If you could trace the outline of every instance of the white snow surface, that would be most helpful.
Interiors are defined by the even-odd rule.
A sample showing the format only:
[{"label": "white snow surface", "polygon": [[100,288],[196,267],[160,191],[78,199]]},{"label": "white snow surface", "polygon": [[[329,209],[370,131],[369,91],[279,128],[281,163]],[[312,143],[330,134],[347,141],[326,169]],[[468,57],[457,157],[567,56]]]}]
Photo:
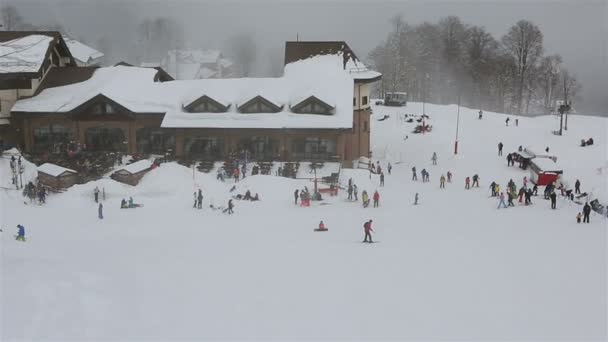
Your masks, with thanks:
[{"label": "white snow surface", "polygon": [[[352,128],[352,105],[353,81],[349,73],[342,69],[341,57],[333,55],[320,56],[289,64],[285,68],[284,76],[277,78],[251,78],[186,80],[166,82],[152,82],[157,70],[145,68],[118,66],[97,69],[90,80],[68,86],[45,89],[35,97],[17,101],[12,112],[51,112],[64,113],[72,110],[93,97],[102,94],[131,110],[140,113],[165,113],[161,127],[174,128],[269,128],[273,129],[288,128],[331,128],[335,129]],[[312,94],[335,106],[334,115],[297,114],[290,111],[290,100]],[[227,113],[188,113],[183,111],[183,107],[202,95],[206,95],[224,104],[228,103],[232,104]],[[238,106],[259,95],[283,108],[280,113],[238,113]]]},{"label": "white snow surface", "polygon": [[45,35],[30,35],[5,42],[0,42],[0,73],[38,72],[40,69],[53,38]]},{"label": "white snow surface", "polygon": [[134,174],[145,170],[150,168],[152,166],[152,162],[150,160],[144,159],[145,160],[140,160],[138,161],[116,169],[115,172],[124,171]]},{"label": "white snow surface", "polygon": [[[576,224],[575,217],[581,206],[560,198],[555,211],[540,197],[533,197],[533,205],[496,210],[497,200],[489,197],[488,185],[495,180],[504,187],[510,178],[520,187],[527,172],[506,164],[506,153],[531,144],[550,147],[562,162],[565,180],[581,179],[581,188],[606,204],[607,118],[571,116],[566,136],[558,137],[549,132],[558,124],[553,117],[519,118],[519,127],[504,126],[505,115],[485,112],[483,120],[477,120],[477,110],[461,108],[458,156],[453,154],[457,106],[425,105],[434,131],[421,136],[410,133],[415,124],[401,123],[398,113],[421,114],[422,104],[412,103],[402,108],[375,106],[371,127],[374,162],[379,159],[386,173],[388,161],[393,165],[392,174],[386,174],[386,187],[379,187],[379,178],[362,169],[343,169],[340,178],[343,187],[351,177],[361,191],[380,190],[380,208],[362,208],[361,203],[348,201],[345,192],[304,209],[293,204],[293,190],[312,186],[311,180],[296,180],[271,176],[248,176],[238,183],[217,181],[214,172],[203,174],[173,163],[163,164],[134,187],[104,179],[73,187],[63,194],[49,194],[46,205],[25,204],[19,190],[1,190],[2,340],[511,340],[603,341],[607,339],[607,251],[606,220],[593,212],[590,224]],[[235,201],[235,215],[227,215],[209,208],[209,204],[225,206],[231,195],[247,191],[260,194],[261,202]],[[92,191],[96,186],[105,191],[104,219],[99,221]],[[375,245],[362,244],[364,220],[373,219]],[[9,158],[0,158],[0,182],[10,189]],[[411,167],[430,171],[430,183],[411,181]],[[476,173],[481,176],[481,187],[465,191],[463,179]],[[193,192],[201,188],[204,195],[204,210],[192,209]],[[131,196],[145,207],[120,210],[120,200]],[[27,243],[13,239],[17,224],[25,225]],[[439,176],[451,170],[454,180],[439,190]],[[596,145],[579,148],[580,138],[593,136]],[[330,231],[313,232],[321,219]],[[505,156],[497,157],[497,142],[503,141]],[[433,152],[438,153],[438,165],[433,166],[430,159]],[[31,167],[26,160],[26,180],[36,175],[27,172]],[[420,205],[412,205],[416,192],[420,197]],[[389,114],[388,121],[375,120]]]},{"label": "white snow surface", "polygon": [[78,172],[71,169],[65,168],[55,164],[49,163],[45,163],[39,166],[38,166],[37,170],[39,171],[55,177],[59,176],[66,172],[71,173],[76,173]]}]

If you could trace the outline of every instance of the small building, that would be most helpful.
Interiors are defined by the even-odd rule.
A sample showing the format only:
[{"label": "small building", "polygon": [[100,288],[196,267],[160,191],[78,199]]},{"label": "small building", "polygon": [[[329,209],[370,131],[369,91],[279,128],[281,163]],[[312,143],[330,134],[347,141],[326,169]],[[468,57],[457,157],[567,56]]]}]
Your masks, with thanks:
[{"label": "small building", "polygon": [[81,42],[64,35],[63,38],[78,66],[97,66],[101,65],[104,54],[91,47],[86,45]]},{"label": "small building", "polygon": [[78,175],[77,171],[76,171],[62,167],[61,166],[49,163],[45,163],[37,167],[38,174],[38,178],[39,182],[45,186],[55,189],[63,189],[68,188],[78,182]]},{"label": "small building", "polygon": [[530,180],[535,184],[541,186],[550,184],[556,181],[561,174],[563,174],[563,170],[558,165],[555,158],[536,157],[531,160],[530,165]]},{"label": "small building", "polygon": [[152,169],[152,163],[148,160],[141,160],[134,163],[125,166],[119,169],[112,173],[111,178],[117,181],[134,186],[138,184],[141,179],[146,173]]}]

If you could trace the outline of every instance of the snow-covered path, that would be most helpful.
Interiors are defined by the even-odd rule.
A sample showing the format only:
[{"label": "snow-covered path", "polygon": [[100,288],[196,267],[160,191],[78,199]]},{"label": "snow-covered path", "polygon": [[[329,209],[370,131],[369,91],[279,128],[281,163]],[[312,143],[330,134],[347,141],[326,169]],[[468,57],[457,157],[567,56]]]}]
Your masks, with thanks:
[{"label": "snow-covered path", "polygon": [[[585,191],[590,188],[605,199],[607,178],[597,174],[597,169],[606,163],[606,119],[571,116],[569,136],[559,138],[550,134],[552,118],[519,119],[519,127],[504,127],[504,115],[486,113],[480,122],[473,110],[461,109],[460,156],[452,157],[456,107],[427,105],[434,131],[422,137],[413,134],[395,119],[395,113],[420,111],[419,103],[403,108],[376,107],[374,117],[390,114],[392,119],[372,124],[374,157],[393,161],[393,171],[383,188],[363,170],[345,170],[341,180],[344,185],[351,175],[361,190],[381,192],[381,208],[364,210],[359,203],[346,201],[345,193],[309,208],[294,207],[292,191],[311,182],[266,176],[249,177],[238,183],[238,192],[259,192],[262,202],[236,202],[236,215],[227,216],[208,208],[192,210],[192,171],[174,164],[166,164],[148,174],[136,188],[106,180],[75,187],[63,194],[50,197],[46,206],[24,205],[20,196],[12,191],[2,191],[1,340],[51,340],[301,339],[433,340],[446,339],[606,340],[607,274],[606,220],[594,214],[590,225],[576,225],[574,217],[581,208],[560,198],[557,211],[550,210],[549,203],[535,196],[533,206],[496,210],[496,200],[489,198],[487,187],[493,179],[504,185],[512,177],[520,187],[525,171],[507,167],[504,158],[496,157],[496,143],[503,141],[506,154],[521,145],[550,146],[565,168],[565,177],[580,177]],[[213,174],[196,173],[196,182],[205,192],[205,204],[225,204],[231,184],[217,183]],[[106,188],[105,219],[100,222],[91,194],[95,185]],[[362,244],[364,220],[373,219],[377,245]],[[410,181],[412,165],[430,170],[431,183]],[[132,210],[119,210],[120,199],[131,195],[146,206]],[[483,181],[479,189],[464,191],[464,176],[478,173]],[[28,241],[22,244],[12,239],[17,222],[26,225]],[[448,170],[454,172],[454,182],[440,191],[439,176]],[[579,139],[591,136],[597,141],[595,146],[586,150],[576,146]],[[326,233],[312,232],[321,218],[330,229]],[[429,165],[433,150],[439,154],[439,166]],[[420,192],[421,205],[412,206],[415,192]]]}]

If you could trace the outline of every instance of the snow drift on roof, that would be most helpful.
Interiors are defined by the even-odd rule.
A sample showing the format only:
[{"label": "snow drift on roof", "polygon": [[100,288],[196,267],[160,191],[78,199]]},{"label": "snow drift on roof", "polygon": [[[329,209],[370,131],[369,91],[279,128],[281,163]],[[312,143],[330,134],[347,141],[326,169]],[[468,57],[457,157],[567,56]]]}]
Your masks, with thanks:
[{"label": "snow drift on roof", "polygon": [[30,35],[24,37],[5,42],[0,42],[0,73],[38,72],[43,64],[45,57],[53,38],[45,35]]},{"label": "snow drift on roof", "polygon": [[93,60],[100,58],[104,56],[104,54],[91,47],[71,38],[64,36],[64,40],[70,51],[73,57],[82,63],[88,63]]},{"label": "snow drift on roof", "polygon": [[531,162],[535,164],[537,166],[543,171],[549,172],[552,171],[559,171],[562,169],[561,168],[558,163],[554,162],[554,160],[550,158],[540,157],[536,157],[531,160]]},{"label": "snow drift on roof", "polygon": [[[66,86],[45,89],[38,96],[17,101],[12,112],[51,112],[64,113],[72,110],[98,94],[102,94],[130,110],[137,113],[166,113],[161,126],[171,128],[305,128],[346,129],[352,128],[352,111],[353,80],[349,73],[342,68],[342,57],[334,55],[323,55],[288,64],[285,68],[284,76],[277,78],[251,78],[184,80],[160,83],[152,81],[157,70],[146,68],[116,66],[97,69],[89,80],[79,83]],[[312,94],[334,107],[334,114],[322,116],[311,114],[296,114],[291,112],[289,105],[293,99],[307,97]],[[233,104],[226,113],[185,113],[182,107],[205,95],[227,106]],[[282,108],[280,113],[238,113],[238,106],[259,95]]]},{"label": "snow drift on roof", "polygon": [[61,166],[49,163],[45,163],[37,167],[37,170],[44,173],[49,175],[55,177],[62,175],[64,173],[77,173],[77,171],[76,171],[62,167]]},{"label": "snow drift on roof", "polygon": [[135,174],[148,169],[152,166],[152,162],[148,160],[141,160],[125,166],[116,170],[115,172],[125,171],[132,174]]}]

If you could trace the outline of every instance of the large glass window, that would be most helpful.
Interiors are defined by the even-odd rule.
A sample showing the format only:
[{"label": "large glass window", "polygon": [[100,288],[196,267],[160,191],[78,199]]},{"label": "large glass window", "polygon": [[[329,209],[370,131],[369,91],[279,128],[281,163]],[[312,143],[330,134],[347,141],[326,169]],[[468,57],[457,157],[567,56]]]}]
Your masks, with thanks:
[{"label": "large glass window", "polygon": [[173,132],[157,128],[142,128],[137,130],[136,135],[137,152],[148,154],[162,154],[175,149],[175,135]]},{"label": "large glass window", "polygon": [[336,156],[336,142],[332,139],[328,139],[312,137],[306,137],[308,138],[292,140],[292,155],[295,159],[302,160],[329,160]]},{"label": "large glass window", "polygon": [[36,152],[54,152],[61,149],[60,145],[69,143],[72,138],[72,133],[70,128],[60,125],[50,125],[48,126],[44,126],[38,127],[33,130],[34,138],[33,150]]},{"label": "large glass window", "polygon": [[88,150],[97,151],[120,151],[125,152],[127,149],[127,143],[124,132],[121,128],[100,127],[92,127],[85,130],[85,139]]},{"label": "large glass window", "polygon": [[224,143],[221,138],[213,137],[186,137],[184,141],[184,152],[186,156],[187,156],[209,160],[221,160],[224,156]]},{"label": "large glass window", "polygon": [[255,160],[271,160],[279,158],[279,141],[268,137],[264,137],[254,136],[255,137],[245,138],[240,140],[238,146],[239,152],[247,151],[247,157]]}]

